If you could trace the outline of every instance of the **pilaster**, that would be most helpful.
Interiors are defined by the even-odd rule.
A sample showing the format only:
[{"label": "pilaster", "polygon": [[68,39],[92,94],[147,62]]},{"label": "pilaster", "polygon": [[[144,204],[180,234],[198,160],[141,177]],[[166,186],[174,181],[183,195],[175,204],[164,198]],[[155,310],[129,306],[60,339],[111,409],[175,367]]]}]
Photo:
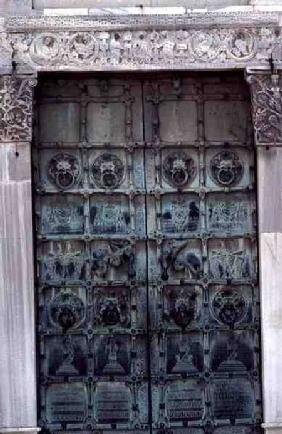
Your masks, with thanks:
[{"label": "pilaster", "polygon": [[252,100],[252,108],[255,142],[257,149],[257,177],[258,199],[259,262],[260,278],[261,308],[262,350],[262,375],[264,420],[263,427],[267,434],[282,434],[282,382],[281,371],[282,349],[281,345],[282,335],[282,238],[282,138],[282,108],[281,75],[267,72],[248,75],[247,81],[250,85]]},{"label": "pilaster", "polygon": [[23,76],[1,75],[0,80],[0,233],[0,279],[1,283],[0,302],[0,433],[28,432],[35,433],[37,429],[36,385],[34,302],[34,286],[32,220],[31,171],[30,150],[32,127],[32,110],[34,78],[29,76]]}]

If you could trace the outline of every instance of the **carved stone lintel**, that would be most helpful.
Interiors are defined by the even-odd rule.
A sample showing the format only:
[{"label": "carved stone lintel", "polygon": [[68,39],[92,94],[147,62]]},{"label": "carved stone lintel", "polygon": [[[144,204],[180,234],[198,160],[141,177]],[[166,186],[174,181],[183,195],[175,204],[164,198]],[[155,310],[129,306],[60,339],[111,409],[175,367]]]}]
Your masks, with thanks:
[{"label": "carved stone lintel", "polygon": [[33,94],[33,88],[36,84],[36,81],[34,77],[2,76],[0,78],[0,142],[26,141],[30,141],[32,137],[32,116]]},{"label": "carved stone lintel", "polygon": [[183,28],[175,29],[169,27],[165,30],[153,29],[144,29],[116,30],[99,31],[86,29],[82,31],[63,31],[58,29],[54,32],[48,31],[42,31],[19,33],[11,33],[9,37],[14,49],[14,57],[18,70],[24,72],[28,68],[37,71],[47,71],[66,70],[70,71],[121,70],[199,69],[244,68],[248,66],[269,65],[268,60],[277,40],[274,30],[265,27],[235,28],[219,28],[187,29]]},{"label": "carved stone lintel", "polygon": [[278,74],[262,73],[247,75],[247,81],[250,85],[252,101],[252,111],[254,130],[255,140],[256,146],[282,146],[282,93],[281,82],[282,76]]}]

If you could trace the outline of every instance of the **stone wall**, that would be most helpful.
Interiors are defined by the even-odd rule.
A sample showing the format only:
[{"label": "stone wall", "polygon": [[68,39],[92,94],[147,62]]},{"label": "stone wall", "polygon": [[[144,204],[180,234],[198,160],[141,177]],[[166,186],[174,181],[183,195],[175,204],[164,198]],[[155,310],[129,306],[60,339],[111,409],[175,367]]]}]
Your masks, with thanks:
[{"label": "stone wall", "polygon": [[[278,10],[282,9],[282,0],[79,0],[0,0],[0,15],[20,15],[35,14],[46,9],[54,8],[64,9],[68,15],[71,9],[78,9],[84,14],[81,8],[91,9],[95,9],[112,8],[135,8],[134,13],[168,13],[168,14],[180,12],[171,8],[183,7],[185,12],[191,10],[205,10],[210,11],[222,9],[238,9],[251,11],[257,8],[264,8],[268,10]],[[162,9],[147,11],[143,8],[164,8]],[[109,11],[104,10],[103,13],[116,13],[113,10]],[[169,6],[170,10],[164,10]]]}]

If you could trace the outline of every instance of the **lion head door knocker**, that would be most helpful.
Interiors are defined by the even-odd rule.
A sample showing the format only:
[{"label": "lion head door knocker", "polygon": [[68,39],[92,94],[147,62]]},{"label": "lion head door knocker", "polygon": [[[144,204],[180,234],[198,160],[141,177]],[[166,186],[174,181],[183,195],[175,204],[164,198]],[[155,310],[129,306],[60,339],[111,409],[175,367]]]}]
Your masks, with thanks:
[{"label": "lion head door knocker", "polygon": [[65,153],[61,153],[52,157],[48,165],[48,176],[51,182],[61,189],[64,190],[72,188],[78,181],[80,177],[81,171],[80,165],[78,160],[75,156]]},{"label": "lion head door knocker", "polygon": [[117,301],[114,297],[113,299],[109,298],[108,298],[105,302],[101,309],[101,313],[102,323],[109,326],[114,325],[115,325],[121,322],[121,314],[120,309]]},{"label": "lion head door knocker", "polygon": [[65,334],[69,329],[76,327],[81,324],[85,316],[85,307],[83,301],[75,294],[71,290],[67,289],[62,291],[52,299],[49,308],[49,315],[52,323],[57,326],[61,327]]},{"label": "lion head door knocker", "polygon": [[243,174],[244,169],[243,164],[240,160],[238,154],[229,150],[225,150],[218,153],[211,159],[210,164],[210,169],[211,175],[214,181],[221,186],[225,186],[228,187],[238,183],[241,179]]},{"label": "lion head door knocker", "polygon": [[225,290],[218,291],[215,295],[212,302],[212,307],[214,315],[216,320],[230,327],[234,327],[235,324],[242,320],[245,315],[247,311],[247,303],[243,296],[237,291],[233,289],[223,289]]},{"label": "lion head door knocker", "polygon": [[182,294],[179,298],[175,298],[173,303],[172,303],[170,312],[170,316],[179,327],[184,328],[190,324],[194,320],[196,312],[196,292],[188,292],[186,295]]},{"label": "lion head door knocker", "polygon": [[101,155],[93,162],[92,167],[92,174],[95,184],[99,187],[105,189],[114,189],[118,187],[122,183],[124,176],[125,169],[123,164],[121,160],[117,156],[113,154],[106,153]]},{"label": "lion head door knocker", "polygon": [[167,182],[174,187],[181,188],[192,182],[195,177],[196,173],[196,166],[194,160],[188,155],[184,152],[175,152],[169,154],[165,159],[163,165],[163,170],[164,176]]},{"label": "lion head door knocker", "polygon": [[125,294],[120,294],[104,295],[101,291],[98,296],[96,307],[95,309],[96,313],[96,322],[102,325],[107,326],[114,326],[119,324],[122,326],[127,326],[128,322],[128,301]]}]

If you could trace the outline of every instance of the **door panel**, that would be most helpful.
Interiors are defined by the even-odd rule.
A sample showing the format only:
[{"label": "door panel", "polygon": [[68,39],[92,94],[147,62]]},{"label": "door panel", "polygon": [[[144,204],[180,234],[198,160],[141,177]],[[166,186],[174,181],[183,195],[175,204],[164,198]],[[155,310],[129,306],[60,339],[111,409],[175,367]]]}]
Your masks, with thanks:
[{"label": "door panel", "polygon": [[51,430],[98,430],[146,431],[148,426],[148,404],[147,283],[145,192],[141,84],[133,79],[123,80],[112,78],[106,81],[101,79],[77,80],[46,80],[39,89],[38,102],[38,134],[34,151],[36,194],[38,282],[39,327],[40,423]]},{"label": "door panel", "polygon": [[38,308],[39,388],[39,416],[41,425],[52,432],[82,432],[184,434],[241,434],[258,433],[261,415],[259,348],[259,298],[257,281],[256,205],[254,171],[254,156],[248,92],[241,78],[235,75],[192,74],[175,76],[165,74],[154,76],[113,76],[42,79],[37,94],[36,134],[33,155],[34,163]]},{"label": "door panel", "polygon": [[245,85],[233,79],[227,81],[206,77],[168,77],[144,83],[145,130],[147,146],[145,153],[149,266],[148,270],[151,354],[152,404],[152,430],[169,429],[176,433],[192,433],[213,432],[213,427],[224,425],[223,433],[247,433],[251,426],[259,423],[261,398],[258,378],[259,366],[257,351],[259,340],[257,331],[259,326],[258,304],[259,300],[256,277],[256,230],[254,184],[254,157],[250,132],[250,116]]}]

